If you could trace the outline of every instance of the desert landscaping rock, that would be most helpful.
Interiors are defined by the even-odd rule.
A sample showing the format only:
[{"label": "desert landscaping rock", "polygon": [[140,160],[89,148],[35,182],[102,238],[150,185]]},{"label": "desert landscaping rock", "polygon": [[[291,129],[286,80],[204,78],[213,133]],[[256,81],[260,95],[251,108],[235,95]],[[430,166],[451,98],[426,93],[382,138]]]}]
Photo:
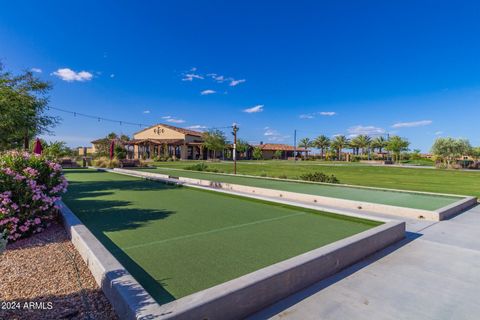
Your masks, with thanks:
[{"label": "desert landscaping rock", "polygon": [[0,319],[117,319],[112,307],[95,282],[89,270],[69,240],[65,231],[60,224],[54,223],[44,232],[8,245],[6,250],[0,257]]}]

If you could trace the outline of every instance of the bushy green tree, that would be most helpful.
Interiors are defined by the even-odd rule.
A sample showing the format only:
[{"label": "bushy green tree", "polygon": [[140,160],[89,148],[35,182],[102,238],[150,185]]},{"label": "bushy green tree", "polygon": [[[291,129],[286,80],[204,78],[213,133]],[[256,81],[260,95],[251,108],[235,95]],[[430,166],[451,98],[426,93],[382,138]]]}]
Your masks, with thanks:
[{"label": "bushy green tree", "polygon": [[243,157],[247,151],[249,147],[249,145],[247,141],[242,139],[237,139],[236,148],[237,152],[239,153],[241,157]]},{"label": "bushy green tree", "polygon": [[282,151],[280,150],[276,150],[274,153],[273,157],[276,159],[281,159],[282,157]]},{"label": "bushy green tree", "polygon": [[121,145],[116,144],[114,148],[114,152],[115,158],[119,159],[117,160],[122,160],[126,158],[126,152],[125,148]]},{"label": "bushy green tree", "polygon": [[27,149],[32,138],[40,134],[49,132],[60,120],[56,117],[46,115],[46,111],[48,106],[48,93],[51,88],[50,84],[37,78],[31,71],[26,71],[18,75],[13,75],[12,73],[4,71],[3,64],[0,63],[0,150],[17,149],[23,147]]},{"label": "bushy green tree", "polygon": [[441,137],[436,139],[431,149],[432,153],[443,160],[447,167],[449,167],[453,161],[462,156],[471,155],[473,151],[469,141],[466,139],[456,139],[449,137]]},{"label": "bushy green tree", "polygon": [[263,158],[263,156],[262,149],[260,147],[256,146],[253,150],[253,154],[252,154],[254,159],[257,160],[259,160]]},{"label": "bushy green tree", "polygon": [[227,144],[227,140],[225,134],[220,130],[216,129],[212,129],[203,133],[203,141],[204,139],[203,146],[208,150],[212,150],[214,154],[214,158],[216,158],[216,152],[220,152],[224,150],[225,149]]}]

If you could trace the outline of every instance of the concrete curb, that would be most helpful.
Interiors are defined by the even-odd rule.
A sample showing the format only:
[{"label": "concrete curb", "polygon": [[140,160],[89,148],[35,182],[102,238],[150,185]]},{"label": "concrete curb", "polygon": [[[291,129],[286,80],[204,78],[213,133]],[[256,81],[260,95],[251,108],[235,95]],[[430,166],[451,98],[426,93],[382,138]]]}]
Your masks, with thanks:
[{"label": "concrete curb", "polygon": [[405,223],[392,221],[372,229],[267,267],[241,277],[191,295],[162,306],[166,314],[158,319],[179,319],[183,320],[196,319],[242,319],[296,292],[330,276],[372,254],[404,238],[405,228]]},{"label": "concrete curb", "polygon": [[459,197],[459,201],[438,210],[427,210],[394,206],[361,201],[357,201],[300,193],[263,188],[198,179],[181,177],[177,177],[156,173],[115,168],[108,171],[144,178],[158,180],[162,180],[166,182],[175,183],[175,179],[180,184],[191,186],[202,186],[210,188],[214,190],[219,189],[228,190],[241,193],[244,196],[254,195],[274,198],[278,198],[305,203],[313,203],[320,206],[327,206],[350,210],[364,210],[370,212],[390,215],[400,217],[418,219],[424,219],[434,221],[439,221],[458,213],[477,202],[475,197],[468,197],[463,199]]},{"label": "concrete curb", "polygon": [[[404,238],[405,230],[405,223],[396,221],[387,222],[379,226],[278,263],[224,283],[160,306],[100,242],[63,202],[58,202],[65,227],[74,245],[91,271],[96,281],[112,304],[120,319],[240,319],[319,281]],[[174,179],[171,183],[179,183]]]},{"label": "concrete curb", "polygon": [[118,316],[122,319],[142,319],[144,315],[157,313],[159,306],[155,300],[144,289],[127,271],[75,215],[62,201],[57,202],[58,207],[59,206],[64,226],[73,244],[87,265],[97,283],[109,300]]},{"label": "concrete curb", "polygon": [[477,204],[477,198],[475,197],[471,197],[471,196],[460,200],[454,203],[447,206],[441,208],[435,211],[438,215],[440,221],[443,220],[447,219]]}]

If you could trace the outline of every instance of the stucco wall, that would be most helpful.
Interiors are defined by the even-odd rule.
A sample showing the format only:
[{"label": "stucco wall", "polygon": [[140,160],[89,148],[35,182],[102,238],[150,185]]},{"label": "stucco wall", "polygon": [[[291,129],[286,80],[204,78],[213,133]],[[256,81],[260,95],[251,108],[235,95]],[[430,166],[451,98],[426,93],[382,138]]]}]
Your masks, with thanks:
[{"label": "stucco wall", "polygon": [[174,130],[161,126],[163,125],[159,125],[154,127],[148,128],[143,131],[139,132],[134,135],[134,139],[185,139],[185,134],[183,134]]}]

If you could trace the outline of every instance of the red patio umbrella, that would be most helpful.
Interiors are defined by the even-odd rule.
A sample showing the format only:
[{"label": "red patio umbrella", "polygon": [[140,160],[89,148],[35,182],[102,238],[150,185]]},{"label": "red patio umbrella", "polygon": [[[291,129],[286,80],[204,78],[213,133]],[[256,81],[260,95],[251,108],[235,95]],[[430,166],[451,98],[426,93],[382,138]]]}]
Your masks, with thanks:
[{"label": "red patio umbrella", "polygon": [[41,142],[39,138],[37,138],[34,145],[34,150],[32,151],[36,154],[41,155],[43,150],[43,148]]},{"label": "red patio umbrella", "polygon": [[112,160],[114,156],[114,150],[115,144],[114,140],[112,140],[110,146],[110,160]]}]

